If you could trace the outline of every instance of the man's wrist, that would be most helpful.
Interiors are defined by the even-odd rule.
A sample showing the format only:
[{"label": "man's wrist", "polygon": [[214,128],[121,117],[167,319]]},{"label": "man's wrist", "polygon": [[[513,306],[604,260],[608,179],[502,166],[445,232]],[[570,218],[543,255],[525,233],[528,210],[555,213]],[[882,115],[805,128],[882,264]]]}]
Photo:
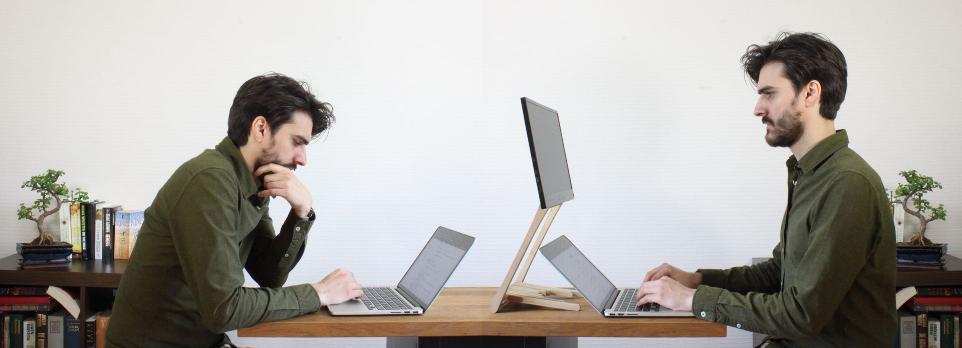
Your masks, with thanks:
[{"label": "man's wrist", "polygon": [[312,208],[308,208],[306,211],[300,210],[295,210],[294,213],[296,216],[302,220],[313,220],[315,216],[314,212]]}]

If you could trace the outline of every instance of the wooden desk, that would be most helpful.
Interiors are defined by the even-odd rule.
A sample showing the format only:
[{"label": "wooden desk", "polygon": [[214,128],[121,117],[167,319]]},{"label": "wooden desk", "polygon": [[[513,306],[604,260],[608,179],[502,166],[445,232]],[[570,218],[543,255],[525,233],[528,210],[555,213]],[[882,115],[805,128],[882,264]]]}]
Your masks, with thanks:
[{"label": "wooden desk", "polygon": [[[316,313],[286,320],[261,324],[238,330],[238,336],[246,337],[389,337],[388,346],[405,346],[391,343],[404,340],[396,337],[422,337],[422,345],[425,337],[448,337],[447,342],[454,342],[453,337],[474,337],[473,343],[484,337],[511,336],[521,338],[570,337],[577,344],[576,337],[724,337],[727,331],[725,326],[692,318],[605,318],[591,308],[583,298],[577,300],[582,306],[581,311],[542,310],[531,307],[516,307],[507,312],[493,314],[489,312],[489,304],[496,290],[493,286],[481,288],[445,288],[436,303],[430,307],[423,316],[371,316],[333,317],[324,309]],[[458,346],[465,346],[463,340]]]}]

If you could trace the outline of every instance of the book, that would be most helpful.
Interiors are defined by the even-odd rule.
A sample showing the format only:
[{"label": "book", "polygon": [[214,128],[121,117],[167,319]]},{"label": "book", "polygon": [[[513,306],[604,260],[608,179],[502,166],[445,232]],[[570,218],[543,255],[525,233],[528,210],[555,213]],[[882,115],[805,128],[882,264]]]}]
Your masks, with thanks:
[{"label": "book", "polygon": [[941,348],[941,322],[938,316],[931,316],[928,322],[928,347],[935,348]]},{"label": "book", "polygon": [[910,286],[901,289],[896,292],[895,301],[895,305],[896,309],[900,308],[906,302],[910,299],[917,295],[918,292],[915,286]]},{"label": "book", "polygon": [[0,296],[0,305],[15,304],[50,304],[50,297],[46,296]]},{"label": "book", "polygon": [[110,311],[105,311],[100,313],[96,316],[95,323],[95,336],[96,348],[105,348],[106,338],[107,329],[109,325],[110,315]]},{"label": "book", "polygon": [[0,312],[49,312],[52,306],[48,304],[0,304]]},{"label": "book", "polygon": [[80,315],[80,308],[77,296],[57,286],[50,286],[45,290],[49,297],[57,302],[71,315],[77,319]]},{"label": "book", "polygon": [[71,237],[72,249],[73,253],[79,255],[82,251],[82,244],[80,230],[81,232],[81,227],[80,212],[81,204],[76,202],[70,204],[71,232]]},{"label": "book", "polygon": [[70,201],[64,201],[61,206],[58,212],[59,214],[59,229],[60,233],[59,236],[59,240],[63,242],[71,243],[71,237],[70,214]]},{"label": "book", "polygon": [[90,225],[88,217],[94,208],[94,203],[90,202],[82,202],[79,215],[80,223],[81,255],[81,259],[84,261],[90,260],[92,242],[88,232]]},{"label": "book", "polygon": [[941,322],[940,325],[941,328],[940,333],[940,340],[942,348],[954,348],[953,340],[955,334],[954,321],[953,317],[957,316],[953,314],[943,314],[939,317]]},{"label": "book", "polygon": [[128,242],[129,244],[128,235],[129,228],[128,217],[128,211],[124,210],[117,211],[114,218],[115,232],[116,237],[114,251],[114,259],[128,259],[129,253]]},{"label": "book", "polygon": [[899,324],[898,347],[903,348],[916,347],[916,315],[904,312],[899,312]]},{"label": "book", "polygon": [[121,208],[120,205],[108,203],[103,203],[98,206],[98,224],[99,230],[97,235],[99,239],[98,244],[100,248],[99,255],[99,259],[101,259],[109,261],[113,259],[114,235],[114,213]]},{"label": "book", "polygon": [[64,312],[59,310],[48,315],[47,320],[47,347],[52,348],[64,348]]},{"label": "book", "polygon": [[962,287],[917,287],[917,291],[919,296],[933,297],[940,296],[947,297],[958,296],[962,296]]},{"label": "book", "polygon": [[64,318],[64,347],[82,347],[83,343],[82,336],[80,331],[81,329],[80,320],[70,315],[66,315]]},{"label": "book", "polygon": [[23,347],[23,313],[9,313],[9,325],[6,330],[9,330],[9,338],[8,342],[10,347]]},{"label": "book", "polygon": [[940,305],[962,305],[962,297],[935,297],[917,296],[912,299],[914,305],[927,305],[931,304]]},{"label": "book", "polygon": [[36,318],[26,318],[26,316],[23,320],[23,330],[22,334],[23,340],[23,348],[36,348]]},{"label": "book", "polygon": [[917,313],[930,313],[949,312],[958,313],[962,312],[962,305],[940,304],[923,304],[919,305],[912,305],[912,310]]},{"label": "book", "polygon": [[928,317],[927,313],[918,313],[917,316],[917,348],[928,348]]},{"label": "book", "polygon": [[[89,317],[85,320],[84,331],[84,347],[91,348],[96,348],[96,321],[97,313]],[[938,336],[938,334],[935,335]]]},{"label": "book", "polygon": [[34,287],[0,286],[0,296],[46,296],[46,287]]},{"label": "book", "polygon": [[36,348],[47,348],[48,344],[48,315],[45,313],[36,313]]},{"label": "book", "polygon": [[129,218],[128,223],[129,232],[128,230],[129,237],[128,254],[128,258],[132,256],[132,254],[135,250],[136,242],[140,232],[140,230],[144,221],[144,211],[130,211],[128,217]]}]

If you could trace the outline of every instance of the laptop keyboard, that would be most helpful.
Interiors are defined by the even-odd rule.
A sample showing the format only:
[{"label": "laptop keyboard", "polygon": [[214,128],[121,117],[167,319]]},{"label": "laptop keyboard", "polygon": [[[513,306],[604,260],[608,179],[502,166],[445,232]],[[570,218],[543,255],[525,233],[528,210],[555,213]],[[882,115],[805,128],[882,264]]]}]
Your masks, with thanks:
[{"label": "laptop keyboard", "polygon": [[361,298],[362,303],[370,309],[385,310],[408,310],[413,309],[407,302],[398,295],[394,289],[386,287],[367,287],[362,288],[363,294]]},{"label": "laptop keyboard", "polygon": [[636,293],[637,295],[637,289],[632,288],[623,290],[620,299],[616,304],[612,306],[612,310],[619,312],[656,312],[660,310],[660,306],[656,303],[648,303],[641,306],[637,306]]}]

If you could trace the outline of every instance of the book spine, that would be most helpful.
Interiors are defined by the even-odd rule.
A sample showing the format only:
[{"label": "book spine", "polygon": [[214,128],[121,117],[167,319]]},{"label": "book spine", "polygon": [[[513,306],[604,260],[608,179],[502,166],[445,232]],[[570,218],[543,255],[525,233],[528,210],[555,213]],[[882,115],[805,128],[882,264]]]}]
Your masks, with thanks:
[{"label": "book spine", "polygon": [[0,312],[49,312],[51,308],[51,304],[0,304]]},{"label": "book spine", "polygon": [[114,259],[127,259],[129,254],[127,246],[128,242],[127,215],[127,211],[120,210],[116,212],[114,220],[115,228],[115,234],[116,236],[114,250]]},{"label": "book spine", "polygon": [[932,348],[941,348],[941,322],[938,317],[939,316],[930,317],[928,325],[928,346]]},{"label": "book spine", "polygon": [[96,348],[105,348],[107,328],[109,327],[110,316],[106,314],[104,315],[98,315],[96,319],[96,327],[95,332],[96,344]]},{"label": "book spine", "polygon": [[935,297],[917,296],[913,298],[913,304],[918,305],[962,305],[962,297]]},{"label": "book spine", "polygon": [[107,261],[112,261],[114,257],[114,240],[115,236],[114,223],[114,215],[117,210],[113,207],[105,207],[103,210],[103,233],[102,258]]},{"label": "book spine", "polygon": [[88,243],[88,236],[90,235],[87,231],[87,206],[91,203],[85,202],[80,206],[80,259],[85,261],[90,260],[90,243]]},{"label": "book spine", "polygon": [[923,304],[921,305],[913,305],[912,308],[914,312],[920,313],[943,312],[962,312],[962,305],[940,304]]},{"label": "book spine", "polygon": [[928,348],[928,315],[925,313],[918,313],[917,316],[917,348]]},{"label": "book spine", "polygon": [[104,217],[103,210],[101,205],[97,205],[94,215],[95,216],[94,255],[93,259],[97,259],[98,260],[103,259],[104,228]]},{"label": "book spine", "polygon": [[36,348],[36,318],[25,318],[23,321],[23,348]]},{"label": "book spine", "polygon": [[46,289],[42,287],[0,287],[0,296],[46,296]]},{"label": "book spine", "polygon": [[36,313],[36,348],[47,348],[48,344],[48,318],[47,314],[43,313]]},{"label": "book spine", "polygon": [[49,348],[64,348],[64,315],[57,313],[59,314],[51,315],[48,318],[47,342]]},{"label": "book spine", "polygon": [[60,241],[70,243],[71,228],[70,223],[70,202],[64,201],[61,206],[58,212],[59,213],[60,221],[59,228],[60,226]]},{"label": "book spine", "polygon": [[962,287],[917,287],[917,296],[926,297],[962,297]]},{"label": "book spine", "polygon": [[82,250],[82,244],[80,230],[81,232],[80,207],[81,207],[80,203],[72,203],[70,206],[71,230],[71,236],[72,250],[74,254],[81,254]]},{"label": "book spine", "polygon": [[91,316],[86,322],[84,326],[84,347],[89,348],[96,348],[96,331],[95,318]]},{"label": "book spine", "polygon": [[70,348],[82,347],[82,343],[80,330],[81,330],[80,320],[69,315],[64,315],[64,347],[72,347]]},{"label": "book spine", "polygon": [[10,339],[9,343],[11,347],[23,347],[23,319],[22,314],[16,313],[18,314],[11,314]]},{"label": "book spine", "polygon": [[0,305],[17,304],[50,304],[50,298],[45,295],[43,296],[0,296]]},{"label": "book spine", "polygon": [[128,247],[129,251],[128,257],[132,256],[133,251],[134,252],[137,240],[139,236],[140,230],[145,218],[144,211],[134,211],[130,213],[128,222],[129,236],[129,243]]}]

